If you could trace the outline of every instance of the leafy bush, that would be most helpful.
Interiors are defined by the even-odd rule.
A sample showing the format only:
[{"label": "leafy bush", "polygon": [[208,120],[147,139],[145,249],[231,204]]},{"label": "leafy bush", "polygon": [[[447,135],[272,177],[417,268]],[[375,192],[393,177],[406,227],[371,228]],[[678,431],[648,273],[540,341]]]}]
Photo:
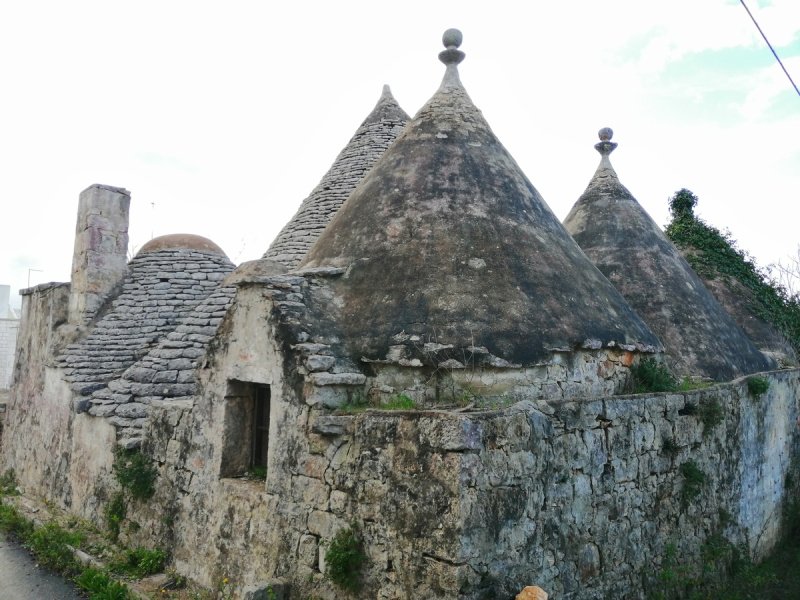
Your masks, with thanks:
[{"label": "leafy bush", "polygon": [[680,468],[680,472],[684,479],[681,495],[681,501],[684,508],[693,500],[699,496],[706,481],[706,476],[693,461],[689,461],[682,464]]},{"label": "leafy bush", "polygon": [[167,557],[165,551],[158,549],[150,550],[142,547],[128,550],[111,562],[110,567],[112,571],[116,573],[125,574],[138,578],[145,577],[162,571]]},{"label": "leafy bush", "polygon": [[752,395],[754,399],[759,399],[769,388],[769,380],[761,376],[752,376],[747,379],[747,384],[748,392]]},{"label": "leafy bush", "polygon": [[33,525],[29,520],[22,516],[18,510],[14,506],[0,502],[0,530],[12,536],[20,541],[25,542],[33,532]]},{"label": "leafy bush", "polygon": [[664,364],[657,361],[653,358],[649,357],[641,360],[630,368],[630,377],[628,386],[633,393],[663,392],[674,391],[677,389],[678,385],[675,378]]},{"label": "leafy bush", "polygon": [[669,437],[662,439],[662,448],[663,452],[671,456],[677,455],[680,451],[680,447],[674,439],[674,438]]},{"label": "leafy bush", "polygon": [[42,526],[34,529],[27,542],[41,564],[63,574],[73,574],[78,572],[79,568],[70,546],[77,547],[83,542],[83,536],[79,533],[67,531],[54,522],[49,522]]},{"label": "leafy bush", "polygon": [[699,200],[689,191],[683,188],[670,199],[670,210],[673,217],[665,232],[675,245],[686,252],[687,260],[698,274],[705,278],[734,280],[741,284],[749,294],[750,309],[757,315],[772,325],[785,336],[796,352],[800,352],[800,300],[771,277],[768,271],[759,269],[752,258],[739,248],[729,232],[722,232],[695,216],[692,210]]},{"label": "leafy bush", "polygon": [[362,549],[361,541],[355,526],[338,531],[330,542],[325,555],[326,565],[326,575],[338,587],[349,592],[357,592],[361,586],[360,569],[366,557]]},{"label": "leafy bush", "polygon": [[89,600],[127,600],[132,597],[126,585],[112,579],[106,572],[92,568],[86,568],[79,576],[75,578],[75,583],[89,594]]},{"label": "leafy bush", "polygon": [[704,435],[708,435],[712,429],[722,422],[724,418],[724,413],[722,407],[716,398],[712,398],[700,404],[697,414],[704,427],[703,431]]},{"label": "leafy bush", "polygon": [[151,498],[155,490],[154,486],[157,472],[151,460],[137,450],[126,450],[122,448],[117,448],[114,461],[113,468],[116,479],[125,490],[129,492],[132,497],[142,500]]}]

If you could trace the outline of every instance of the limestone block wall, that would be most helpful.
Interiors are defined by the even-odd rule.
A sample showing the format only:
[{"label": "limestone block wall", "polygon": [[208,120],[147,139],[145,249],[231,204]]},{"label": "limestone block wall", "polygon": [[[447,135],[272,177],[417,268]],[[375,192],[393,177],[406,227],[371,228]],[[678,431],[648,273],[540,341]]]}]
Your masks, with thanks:
[{"label": "limestone block wall", "polygon": [[[257,286],[240,287],[205,357],[198,361],[196,397],[153,399],[144,427],[142,451],[153,459],[159,473],[155,497],[129,505],[128,518],[141,526],[137,531],[124,529],[123,538],[132,545],[160,546],[170,550],[179,571],[212,587],[227,576],[239,591],[269,580],[289,582],[292,598],[338,599],[341,595],[324,576],[326,545],[340,528],[357,524],[365,544],[364,598],[511,598],[525,585],[538,584],[558,598],[636,597],[645,575],[657,573],[668,543],[677,545],[681,557],[690,560],[715,533],[760,555],[769,550],[779,533],[781,509],[787,498],[787,474],[797,482],[799,370],[769,373],[770,389],[758,400],[749,394],[744,380],[680,394],[529,399],[495,411],[372,411],[347,415],[332,413],[318,398],[321,388],[342,396],[359,388],[366,395],[370,383],[317,385],[280,346],[269,294]],[[59,343],[58,324],[66,320],[68,285],[40,286],[24,295],[20,353],[24,358],[10,399],[0,469],[14,468],[25,492],[49,499],[99,523],[115,484],[111,470],[115,432],[108,419],[70,411],[73,391],[51,360]],[[242,383],[270,387],[269,454],[266,481],[227,474],[232,449],[250,443],[234,410]],[[682,467],[690,463],[703,477],[695,495],[689,493]]]},{"label": "limestone block wall", "polygon": [[71,411],[69,388],[63,386],[52,368],[55,353],[65,343],[59,327],[67,321],[70,284],[48,283],[22,291],[22,308],[13,383],[9,396],[0,455],[0,472],[13,467],[21,484],[32,493],[55,499],[67,486],[67,457],[69,445]]},{"label": "limestone block wall", "polygon": [[0,318],[0,390],[8,389],[11,383],[14,361],[14,357],[16,342],[20,321],[17,319],[8,319]]},{"label": "limestone block wall", "polygon": [[[174,525],[169,533],[178,570],[211,585],[224,575],[243,589],[268,581],[288,581],[292,598],[339,598],[341,593],[324,577],[326,545],[339,529],[356,523],[365,543],[364,598],[511,598],[525,585],[538,584],[559,598],[643,597],[648,575],[656,575],[670,543],[677,546],[679,556],[690,562],[714,534],[763,556],[777,539],[788,474],[797,482],[799,370],[769,373],[770,388],[760,399],[750,396],[745,379],[687,393],[571,399],[529,399],[498,411],[372,411],[350,415],[335,414],[314,400],[316,390],[277,349],[266,302],[257,286],[243,290],[223,324],[195,407],[164,404],[148,424],[144,450],[158,460],[163,478],[157,497],[169,504],[148,506],[154,524],[166,505]],[[229,380],[262,382],[271,386],[270,460],[266,482],[221,476],[226,443],[237,432],[226,419],[226,386]],[[682,470],[689,464],[702,476],[694,495]]]}]

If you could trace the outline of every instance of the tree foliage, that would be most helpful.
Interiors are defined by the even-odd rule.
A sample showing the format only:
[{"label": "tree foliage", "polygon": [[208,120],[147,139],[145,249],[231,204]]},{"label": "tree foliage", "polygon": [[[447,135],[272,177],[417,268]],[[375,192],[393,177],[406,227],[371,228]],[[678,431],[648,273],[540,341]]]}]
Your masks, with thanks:
[{"label": "tree foliage", "polygon": [[670,210],[673,219],[666,228],[666,234],[685,254],[688,262],[701,277],[708,279],[720,279],[737,282],[749,292],[749,307],[755,314],[769,323],[784,335],[796,352],[800,352],[800,299],[770,275],[770,271],[759,268],[752,257],[738,247],[730,232],[722,232],[693,214],[699,199],[689,190],[681,189],[670,198]]}]

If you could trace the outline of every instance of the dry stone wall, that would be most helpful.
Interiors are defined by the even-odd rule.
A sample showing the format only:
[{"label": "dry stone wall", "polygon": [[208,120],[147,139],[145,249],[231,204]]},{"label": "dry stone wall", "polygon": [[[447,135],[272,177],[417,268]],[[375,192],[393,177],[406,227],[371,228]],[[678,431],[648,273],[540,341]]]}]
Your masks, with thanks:
[{"label": "dry stone wall", "polygon": [[[701,391],[650,396],[611,397],[595,400],[522,402],[506,410],[489,413],[370,413],[353,417],[310,415],[311,458],[315,456],[319,503],[307,516],[308,530],[300,535],[322,541],[353,520],[362,527],[369,559],[367,586],[380,598],[510,598],[525,585],[537,583],[558,597],[583,598],[638,597],[648,576],[657,573],[669,544],[676,544],[679,556],[689,562],[697,557],[704,543],[716,533],[760,557],[776,541],[786,494],[784,480],[791,473],[796,479],[798,395],[800,391],[800,373],[793,371],[771,373],[769,392],[757,400],[750,395],[744,380]],[[681,471],[691,463],[704,478],[695,490]]]},{"label": "dry stone wall", "polygon": [[[272,303],[300,301],[285,296],[303,291],[303,277],[282,276],[268,289],[253,284],[240,287],[201,375],[196,405],[158,404],[157,414],[181,415],[148,420],[144,449],[161,464],[161,497],[166,502],[174,492],[174,552],[179,569],[210,584],[224,573],[244,589],[270,581],[290,584],[292,598],[338,598],[341,594],[325,576],[325,551],[336,532],[355,522],[365,543],[364,598],[510,598],[526,585],[538,584],[555,596],[575,598],[642,597],[650,575],[656,575],[671,543],[688,563],[698,556],[705,542],[717,534],[760,557],[777,540],[787,475],[797,474],[799,371],[769,373],[770,389],[759,399],[749,394],[745,380],[680,394],[529,399],[497,411],[372,411],[350,415],[331,413],[323,399],[368,394],[369,378],[358,380],[323,361],[328,349],[313,335],[294,345],[294,357],[281,354],[280,333],[306,326],[302,311],[282,325]],[[226,381],[255,381],[271,385],[270,458],[266,482],[220,476],[226,439],[247,434],[226,426]],[[702,480],[693,488],[683,470],[690,463]],[[417,368],[398,370],[408,376],[409,390]]]},{"label": "dry stone wall", "polygon": [[0,390],[5,390],[9,388],[12,380],[12,373],[14,361],[14,357],[17,335],[20,323],[19,319],[10,319],[0,318]]}]

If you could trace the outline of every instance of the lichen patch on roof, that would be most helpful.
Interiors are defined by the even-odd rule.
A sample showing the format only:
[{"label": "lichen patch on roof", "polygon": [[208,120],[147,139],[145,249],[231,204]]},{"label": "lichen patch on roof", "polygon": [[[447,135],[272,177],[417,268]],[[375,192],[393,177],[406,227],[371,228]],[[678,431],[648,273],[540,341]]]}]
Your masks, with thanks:
[{"label": "lichen patch on roof", "polygon": [[344,276],[329,282],[340,308],[339,326],[353,358],[381,359],[388,353],[393,337],[404,332],[422,340],[460,347],[484,347],[499,358],[513,364],[532,364],[558,349],[576,349],[589,340],[654,349],[661,344],[598,270],[589,262],[493,132],[460,83],[457,66],[464,54],[458,49],[460,34],[447,32],[441,59],[447,65],[442,85],[370,171],[329,224],[300,267],[336,267],[346,269]]}]

